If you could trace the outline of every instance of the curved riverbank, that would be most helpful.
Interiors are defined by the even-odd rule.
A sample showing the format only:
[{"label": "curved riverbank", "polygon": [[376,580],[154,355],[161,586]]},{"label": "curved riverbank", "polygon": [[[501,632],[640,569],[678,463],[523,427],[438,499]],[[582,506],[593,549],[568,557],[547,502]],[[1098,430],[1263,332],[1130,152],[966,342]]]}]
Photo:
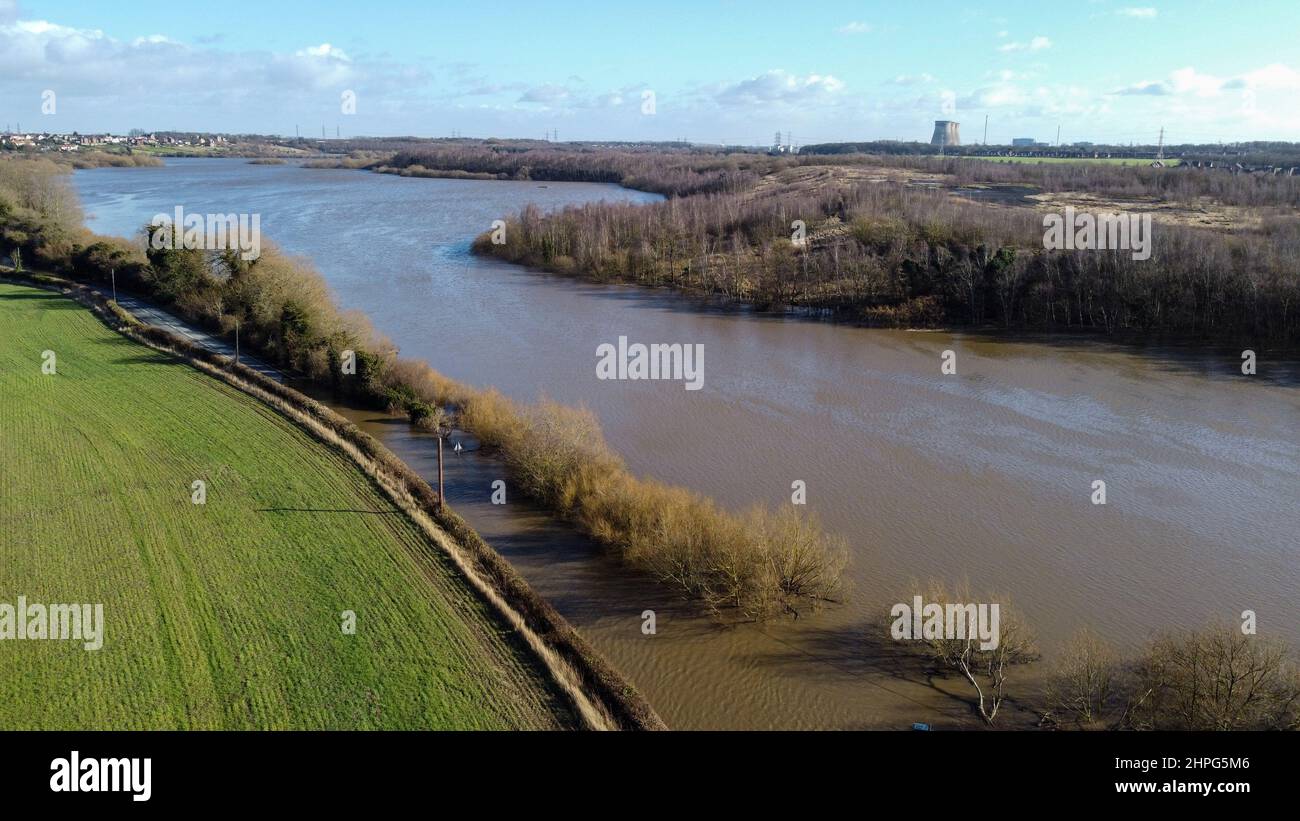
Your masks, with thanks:
[{"label": "curved riverbank", "polygon": [[61,292],[89,308],[112,329],[141,344],[169,354],[267,404],[327,446],[344,454],[378,485],[433,542],[443,548],[463,574],[465,581],[512,626],[538,657],[589,729],[664,729],[663,723],[639,693],[616,671],[470,527],[419,476],[381,444],[317,402],[255,370],[158,327],[142,323],[97,292],[78,283],[40,275],[24,279],[31,284]]}]

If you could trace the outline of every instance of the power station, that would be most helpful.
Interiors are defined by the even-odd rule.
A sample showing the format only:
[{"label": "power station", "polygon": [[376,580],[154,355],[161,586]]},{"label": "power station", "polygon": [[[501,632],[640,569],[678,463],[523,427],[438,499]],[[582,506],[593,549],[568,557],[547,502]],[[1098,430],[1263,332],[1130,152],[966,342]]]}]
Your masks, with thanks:
[{"label": "power station", "polygon": [[931,145],[938,147],[953,147],[961,145],[959,131],[960,125],[957,121],[936,120]]}]

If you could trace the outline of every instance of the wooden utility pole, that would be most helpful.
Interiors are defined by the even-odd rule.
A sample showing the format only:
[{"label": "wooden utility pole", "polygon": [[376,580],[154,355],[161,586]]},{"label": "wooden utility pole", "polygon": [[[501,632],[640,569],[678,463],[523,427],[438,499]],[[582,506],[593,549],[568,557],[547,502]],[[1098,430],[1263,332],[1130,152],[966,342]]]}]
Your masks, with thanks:
[{"label": "wooden utility pole", "polygon": [[438,442],[438,505],[440,510],[443,506],[444,498],[444,483],[443,460],[443,438],[440,434],[437,438]]},{"label": "wooden utility pole", "polygon": [[235,320],[235,357],[234,361],[236,365],[239,363],[240,348],[239,343],[239,339],[240,323],[238,317]]},{"label": "wooden utility pole", "polygon": [[112,288],[113,300],[115,304],[117,302],[117,298],[115,280],[115,267],[111,271]]}]

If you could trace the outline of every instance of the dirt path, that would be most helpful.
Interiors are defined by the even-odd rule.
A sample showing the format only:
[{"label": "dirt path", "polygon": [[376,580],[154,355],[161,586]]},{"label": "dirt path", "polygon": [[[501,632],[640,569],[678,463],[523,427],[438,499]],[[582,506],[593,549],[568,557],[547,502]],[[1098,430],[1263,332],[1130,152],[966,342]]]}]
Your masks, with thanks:
[{"label": "dirt path", "polygon": [[[234,346],[221,338],[193,327],[174,315],[140,298],[119,293],[117,297],[118,304],[143,322],[160,327],[205,349],[230,357],[235,355]],[[261,360],[241,350],[239,357],[240,363],[282,384],[289,380],[286,374]],[[108,299],[112,297],[111,289],[93,285],[86,286]]]}]

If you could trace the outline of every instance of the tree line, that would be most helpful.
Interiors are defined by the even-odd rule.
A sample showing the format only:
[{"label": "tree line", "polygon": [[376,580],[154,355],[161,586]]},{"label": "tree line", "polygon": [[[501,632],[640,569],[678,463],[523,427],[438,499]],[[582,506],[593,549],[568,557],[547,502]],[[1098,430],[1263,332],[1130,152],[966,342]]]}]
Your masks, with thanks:
[{"label": "tree line", "polygon": [[[889,326],[988,326],[1037,330],[1092,329],[1293,344],[1300,339],[1300,222],[1293,203],[1300,202],[1300,180],[1105,166],[1012,166],[970,161],[884,157],[882,166],[944,174],[962,185],[1031,184],[1044,190],[1089,192],[1109,196],[1156,196],[1189,203],[1206,196],[1262,209],[1259,221],[1232,233],[1168,224],[1155,215],[1152,258],[1136,261],[1128,251],[1045,251],[1042,215],[1028,208],[983,204],[954,196],[948,190],[893,181],[867,181],[826,166],[826,159],[759,158],[747,165],[733,156],[726,159],[760,179],[739,190],[701,191],[650,204],[594,203],[547,213],[528,207],[508,219],[503,244],[487,232],[476,240],[474,250],[513,262],[598,281],[623,281],[739,300],[767,309],[790,307],[811,310],[846,321]],[[573,154],[568,164],[586,162]]]}]

